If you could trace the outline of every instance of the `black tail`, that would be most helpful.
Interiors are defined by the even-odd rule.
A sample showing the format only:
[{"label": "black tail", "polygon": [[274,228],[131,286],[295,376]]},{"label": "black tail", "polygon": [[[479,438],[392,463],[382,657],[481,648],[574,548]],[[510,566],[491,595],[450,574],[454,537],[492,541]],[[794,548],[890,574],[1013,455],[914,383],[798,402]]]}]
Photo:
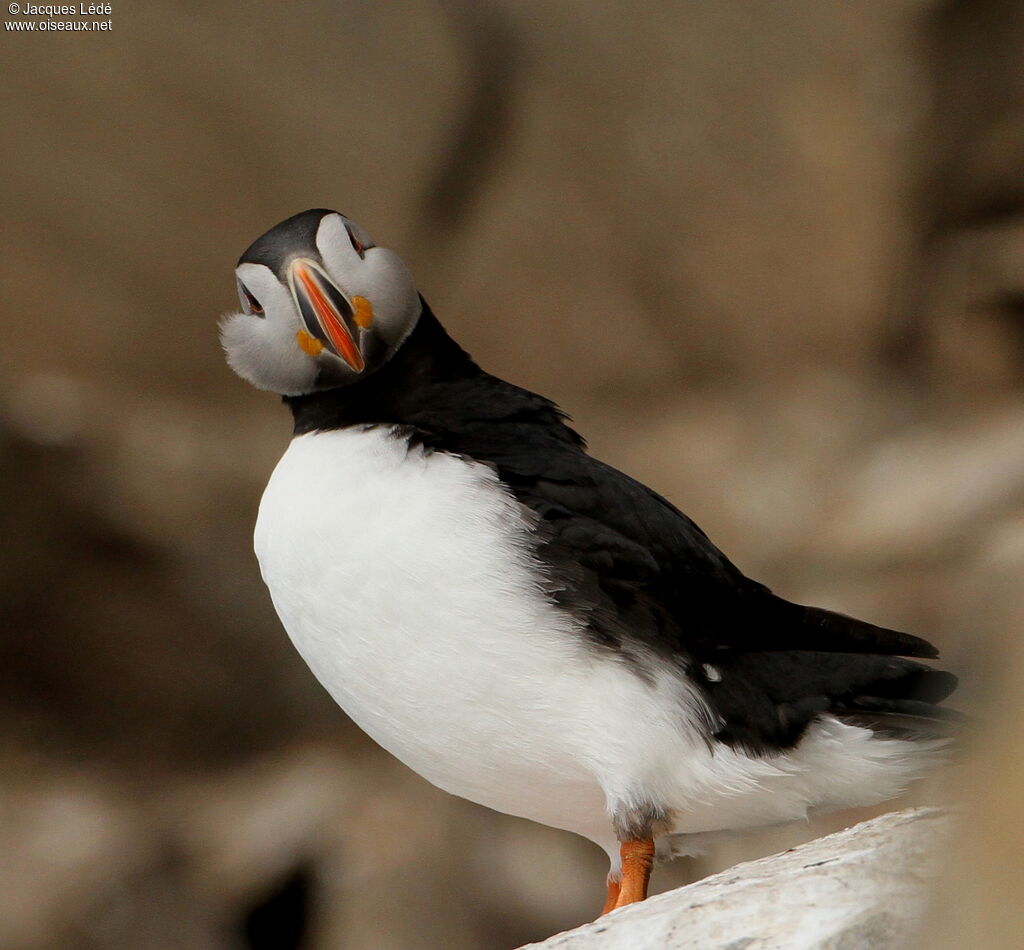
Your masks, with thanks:
[{"label": "black tail", "polygon": [[715,735],[716,739],[757,754],[770,754],[796,745],[809,723],[822,714],[833,714],[847,721],[876,722],[879,729],[924,735],[945,731],[958,718],[937,705],[957,687],[956,676],[901,657],[872,653],[847,653],[804,650],[742,652],[719,658],[716,682],[702,683],[705,695],[723,723]]},{"label": "black tail", "polygon": [[840,719],[851,724],[866,727],[883,736],[912,739],[954,738],[970,721],[960,712],[928,702],[911,699],[887,699],[871,696],[856,696],[847,701],[836,704],[832,711]]},{"label": "black tail", "polygon": [[780,631],[786,630],[787,645],[781,648],[826,652],[865,653],[925,658],[938,658],[938,650],[929,642],[916,636],[886,628],[826,609],[795,604],[776,597],[776,618]]}]

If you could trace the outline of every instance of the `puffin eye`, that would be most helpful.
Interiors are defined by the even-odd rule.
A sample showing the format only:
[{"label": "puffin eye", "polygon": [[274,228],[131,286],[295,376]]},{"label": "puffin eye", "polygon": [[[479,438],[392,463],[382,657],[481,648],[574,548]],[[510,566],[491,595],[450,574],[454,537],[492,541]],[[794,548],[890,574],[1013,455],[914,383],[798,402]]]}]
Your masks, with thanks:
[{"label": "puffin eye", "polygon": [[239,297],[243,311],[247,314],[262,316],[264,312],[263,308],[255,297],[245,286],[240,280],[237,283]]},{"label": "puffin eye", "polygon": [[346,230],[353,248],[360,257],[363,258],[365,254],[366,247],[360,239],[355,234],[350,226],[346,225]]}]

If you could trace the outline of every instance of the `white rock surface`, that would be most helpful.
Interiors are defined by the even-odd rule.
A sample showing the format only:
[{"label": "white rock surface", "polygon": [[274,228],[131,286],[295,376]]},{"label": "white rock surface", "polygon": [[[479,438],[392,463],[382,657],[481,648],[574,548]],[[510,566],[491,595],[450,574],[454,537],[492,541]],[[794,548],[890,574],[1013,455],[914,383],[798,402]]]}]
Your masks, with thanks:
[{"label": "white rock surface", "polygon": [[745,864],[614,913],[582,927],[528,946],[553,950],[779,950],[894,950],[909,945],[922,917],[930,883],[941,862],[941,850],[951,831],[952,817],[938,808],[921,808],[888,814],[788,851]]}]

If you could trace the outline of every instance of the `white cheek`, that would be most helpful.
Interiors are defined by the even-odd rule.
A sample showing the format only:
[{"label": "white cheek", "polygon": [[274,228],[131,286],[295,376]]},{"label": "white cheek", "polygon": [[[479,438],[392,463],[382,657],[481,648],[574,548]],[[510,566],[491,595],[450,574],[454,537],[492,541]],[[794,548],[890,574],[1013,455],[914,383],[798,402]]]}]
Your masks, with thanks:
[{"label": "white cheek", "polygon": [[421,305],[414,281],[410,272],[398,255],[385,248],[375,248],[368,251],[357,279],[353,283],[353,292],[365,297],[372,302],[375,316],[375,325],[382,336],[390,342],[397,342],[413,325],[421,310]]},{"label": "white cheek", "polygon": [[352,281],[357,280],[359,271],[364,263],[352,246],[343,219],[335,213],[324,218],[318,230],[316,244],[328,272],[339,286],[345,290],[351,290]]},{"label": "white cheek", "polygon": [[385,342],[392,345],[400,341],[413,326],[422,308],[412,275],[400,257],[391,250],[381,247],[369,247],[362,258],[353,248],[343,218],[337,214],[324,217],[318,230],[317,245],[328,273],[349,298],[356,296],[364,297],[371,302],[374,313],[374,329]]},{"label": "white cheek", "polygon": [[293,306],[288,289],[281,283],[270,269],[263,265],[245,263],[236,268],[236,275],[259,302],[265,313],[285,313]]},{"label": "white cheek", "polygon": [[310,391],[314,388],[318,370],[317,363],[299,348],[292,328],[283,321],[273,321],[239,313],[229,315],[221,322],[220,337],[229,364],[234,371],[257,388],[285,395],[294,395]]}]

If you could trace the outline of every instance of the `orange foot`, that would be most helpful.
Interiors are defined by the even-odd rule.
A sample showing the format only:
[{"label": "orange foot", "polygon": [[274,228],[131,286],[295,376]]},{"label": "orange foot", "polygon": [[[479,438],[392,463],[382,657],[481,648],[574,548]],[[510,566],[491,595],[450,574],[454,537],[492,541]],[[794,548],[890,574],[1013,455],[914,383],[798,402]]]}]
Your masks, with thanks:
[{"label": "orange foot", "polygon": [[603,916],[616,907],[617,901],[620,893],[621,883],[620,879],[613,878],[609,875],[607,882],[607,898],[599,916]]},{"label": "orange foot", "polygon": [[[613,908],[617,908],[644,900],[647,896],[648,888],[655,852],[654,842],[652,838],[642,838],[624,841],[621,845],[622,871],[621,882]],[[609,887],[609,899],[611,895]]]}]

